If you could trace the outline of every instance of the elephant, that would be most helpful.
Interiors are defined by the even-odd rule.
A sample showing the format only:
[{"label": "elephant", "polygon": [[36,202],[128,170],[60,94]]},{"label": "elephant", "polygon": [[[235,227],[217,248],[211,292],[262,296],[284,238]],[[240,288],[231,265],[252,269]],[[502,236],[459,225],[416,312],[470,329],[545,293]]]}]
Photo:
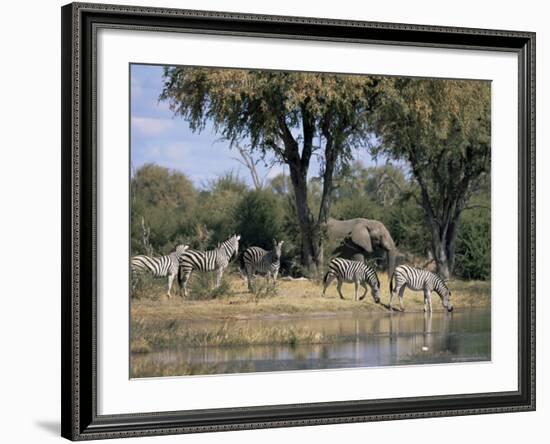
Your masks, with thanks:
[{"label": "elephant", "polygon": [[375,220],[360,218],[345,220],[337,220],[329,217],[326,224],[327,234],[330,241],[341,241],[340,245],[335,251],[336,254],[347,259],[364,260],[367,253],[372,253],[375,248],[380,248],[386,251],[388,262],[388,274],[391,279],[395,268],[398,251],[389,232],[382,222]]}]

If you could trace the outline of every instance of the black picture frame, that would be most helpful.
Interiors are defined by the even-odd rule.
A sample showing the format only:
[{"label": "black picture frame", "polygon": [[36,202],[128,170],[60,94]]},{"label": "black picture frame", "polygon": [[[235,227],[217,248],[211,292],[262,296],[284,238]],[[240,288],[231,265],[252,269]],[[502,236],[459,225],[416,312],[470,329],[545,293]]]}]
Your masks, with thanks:
[{"label": "black picture frame", "polygon": [[[325,424],[524,411],[535,410],[535,33],[525,32],[293,17],[275,16],[79,3],[73,3],[62,7],[62,79],[62,317],[62,436],[76,440]],[[347,42],[513,52],[517,54],[519,69],[519,132],[518,147],[519,169],[518,199],[519,229],[518,390],[509,392],[353,401],[129,414],[102,416],[97,414],[96,367],[96,158],[96,123],[95,47],[96,31],[101,27],[206,33]]]}]

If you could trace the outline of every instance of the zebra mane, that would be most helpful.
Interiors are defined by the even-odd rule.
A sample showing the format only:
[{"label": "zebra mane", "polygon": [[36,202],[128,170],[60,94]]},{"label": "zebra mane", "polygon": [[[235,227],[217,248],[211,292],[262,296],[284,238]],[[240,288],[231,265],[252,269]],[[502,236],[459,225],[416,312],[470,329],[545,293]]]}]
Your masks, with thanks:
[{"label": "zebra mane", "polygon": [[372,265],[366,261],[363,262],[363,263],[365,267],[366,267],[368,271],[372,271],[373,273],[372,275],[378,286],[380,287],[380,280],[376,271],[376,267],[373,265]]},{"label": "zebra mane", "polygon": [[450,292],[450,290],[447,284],[447,280],[437,272],[432,273],[435,275],[439,284],[440,285],[448,292]]},{"label": "zebra mane", "polygon": [[[213,250],[223,250],[225,253],[230,252],[231,257],[237,250],[238,248],[238,240],[240,239],[240,235],[233,234],[230,238],[229,238],[222,242],[218,243],[215,249]],[[237,246],[235,245],[237,242]]]}]

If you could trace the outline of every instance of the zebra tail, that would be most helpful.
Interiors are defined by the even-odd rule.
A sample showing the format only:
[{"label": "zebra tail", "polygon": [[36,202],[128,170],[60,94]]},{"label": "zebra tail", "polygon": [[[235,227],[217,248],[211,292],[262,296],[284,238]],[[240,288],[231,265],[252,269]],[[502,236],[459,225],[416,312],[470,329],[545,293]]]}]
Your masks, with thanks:
[{"label": "zebra tail", "polygon": [[247,276],[246,271],[244,259],[244,251],[242,251],[238,256],[238,263],[239,273],[241,277],[241,279],[246,280]]},{"label": "zebra tail", "polygon": [[241,273],[242,274],[243,274],[245,270],[244,255],[244,251],[240,253],[238,257],[239,269]]},{"label": "zebra tail", "polygon": [[327,279],[329,275],[330,271],[327,271],[325,275],[324,274],[323,283],[326,284]]},{"label": "zebra tail", "polygon": [[394,285],[395,272],[391,275],[390,282],[390,293],[393,293]]}]

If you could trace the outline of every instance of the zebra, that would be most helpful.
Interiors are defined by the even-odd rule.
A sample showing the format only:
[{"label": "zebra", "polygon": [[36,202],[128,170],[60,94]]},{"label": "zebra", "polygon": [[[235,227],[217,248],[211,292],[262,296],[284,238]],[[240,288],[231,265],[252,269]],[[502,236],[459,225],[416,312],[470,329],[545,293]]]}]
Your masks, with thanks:
[{"label": "zebra", "polygon": [[180,259],[180,263],[178,275],[178,279],[180,286],[180,294],[182,288],[184,297],[187,297],[187,284],[191,273],[195,270],[203,272],[212,271],[217,271],[216,288],[220,286],[224,270],[226,269],[232,256],[238,254],[238,247],[240,235],[235,234],[219,245],[215,249],[206,251],[194,250],[188,250],[184,256]]},{"label": "zebra", "polygon": [[274,282],[276,282],[280,266],[280,261],[282,249],[283,241],[278,242],[273,238],[273,246],[272,250],[268,251],[256,246],[247,248],[244,252],[241,259],[241,274],[243,268],[245,272],[248,284],[249,291],[252,291],[251,280],[253,275],[257,272],[265,275],[268,282],[272,277]]},{"label": "zebra", "polygon": [[[341,299],[344,299],[341,290],[343,282],[353,282],[355,285],[355,301],[364,299],[368,291],[368,285],[372,288],[374,303],[380,303],[380,283],[377,275],[374,269],[366,264],[362,261],[356,261],[340,258],[336,258],[331,260],[329,265],[329,269],[325,275],[323,281],[323,291],[322,296],[324,296],[327,288],[335,277],[338,281],[336,286]],[[361,285],[365,290],[362,296],[358,300],[358,286]]]},{"label": "zebra", "polygon": [[186,252],[189,246],[185,245],[178,245],[174,251],[168,255],[157,257],[152,257],[145,255],[139,255],[131,257],[131,266],[133,281],[133,290],[135,290],[136,283],[138,275],[149,272],[155,277],[168,277],[167,293],[167,297],[170,298],[173,281],[178,272],[180,259]]},{"label": "zebra", "polygon": [[415,268],[405,265],[401,265],[396,268],[390,280],[390,299],[388,308],[392,309],[391,304],[394,293],[398,293],[401,310],[404,311],[403,298],[404,291],[407,287],[414,291],[418,291],[422,290],[424,293],[424,311],[432,312],[431,293],[433,290],[440,296],[443,306],[449,312],[453,312],[453,307],[450,301],[451,292],[443,279],[438,275],[427,270]]}]

